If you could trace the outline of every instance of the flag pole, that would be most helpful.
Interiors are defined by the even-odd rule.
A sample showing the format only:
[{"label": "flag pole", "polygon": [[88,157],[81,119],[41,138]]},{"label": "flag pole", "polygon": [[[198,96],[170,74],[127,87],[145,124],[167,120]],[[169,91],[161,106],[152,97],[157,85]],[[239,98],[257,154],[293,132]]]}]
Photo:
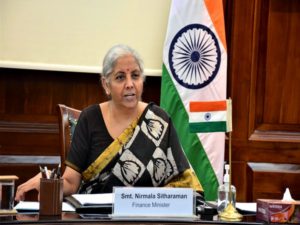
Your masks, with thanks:
[{"label": "flag pole", "polygon": [[224,221],[241,221],[243,217],[242,215],[238,213],[232,202],[232,198],[231,181],[232,183],[231,174],[231,165],[232,167],[231,156],[232,152],[231,147],[231,132],[229,132],[229,198],[229,202],[227,206],[224,210],[224,211],[219,214],[220,219]]}]

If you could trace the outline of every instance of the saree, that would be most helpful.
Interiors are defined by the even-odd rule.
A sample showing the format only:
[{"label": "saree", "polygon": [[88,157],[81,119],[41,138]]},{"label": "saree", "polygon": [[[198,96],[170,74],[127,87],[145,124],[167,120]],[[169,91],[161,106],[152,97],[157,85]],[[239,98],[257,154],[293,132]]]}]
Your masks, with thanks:
[{"label": "saree", "polygon": [[132,122],[129,127],[103,151],[82,173],[82,183],[79,189],[79,193],[103,193],[112,192],[114,186],[133,186],[156,187],[190,187],[199,192],[203,191],[201,184],[192,169],[182,149],[175,129],[169,116],[159,107],[150,102],[139,118]]}]

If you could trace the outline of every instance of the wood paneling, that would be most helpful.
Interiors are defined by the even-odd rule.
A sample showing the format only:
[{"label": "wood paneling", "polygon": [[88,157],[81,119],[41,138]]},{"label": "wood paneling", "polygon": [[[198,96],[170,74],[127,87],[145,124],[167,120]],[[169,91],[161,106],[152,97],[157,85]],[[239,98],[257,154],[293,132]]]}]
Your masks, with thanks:
[{"label": "wood paneling", "polygon": [[276,0],[270,1],[261,1],[257,4],[256,11],[256,15],[261,15],[255,25],[255,29],[253,58],[251,92],[251,97],[250,101],[254,103],[250,105],[251,120],[250,123],[251,140],[292,142],[300,142],[300,107],[299,102],[300,94],[298,87],[300,80],[300,69],[297,65],[299,62],[300,51],[296,38],[299,35],[300,25],[299,21],[300,17],[300,1],[288,1],[288,2]]},{"label": "wood paneling", "polygon": [[[300,2],[296,0],[287,1],[281,0],[261,0],[249,1],[237,0],[230,3],[232,13],[227,15],[231,32],[229,36],[230,47],[229,52],[229,65],[230,87],[229,94],[233,101],[233,127],[232,140],[233,182],[237,187],[237,200],[255,201],[257,197],[282,198],[284,184],[291,184],[295,193],[295,176],[288,173],[282,172],[275,174],[266,168],[263,173],[248,168],[248,163],[273,163],[274,166],[288,163],[300,165],[300,131],[299,113],[300,101],[299,81],[300,71],[299,66],[300,50],[297,44],[297,38],[300,34]],[[277,191],[271,189],[271,187],[278,187]],[[265,195],[270,187],[269,196]]]},{"label": "wood paneling", "polygon": [[290,192],[291,192],[294,199],[300,199],[299,186],[300,188],[300,165],[288,164],[283,164],[261,163],[248,163],[247,166],[248,173],[248,177],[247,177],[249,185],[251,185],[251,188],[249,188],[248,197],[250,199],[268,199],[272,198],[277,199],[282,199],[286,188],[289,188]]},{"label": "wood paneling", "polygon": [[103,97],[97,75],[48,71],[9,69],[1,69],[0,84],[1,94],[0,99],[2,100],[0,106],[0,155],[59,155],[58,128],[56,106],[59,103],[64,103],[81,108],[100,101],[105,98]]}]

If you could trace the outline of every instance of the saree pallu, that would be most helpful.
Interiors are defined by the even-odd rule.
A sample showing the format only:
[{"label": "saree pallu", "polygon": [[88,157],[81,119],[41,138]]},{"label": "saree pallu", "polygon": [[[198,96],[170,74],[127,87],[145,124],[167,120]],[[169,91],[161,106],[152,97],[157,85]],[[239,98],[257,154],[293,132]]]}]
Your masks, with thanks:
[{"label": "saree pallu", "polygon": [[202,192],[203,190],[201,185],[190,166],[180,144],[174,127],[168,115],[160,108],[151,102],[146,108],[141,116],[128,127],[117,139],[113,141],[95,161],[82,173],[83,181],[78,193],[99,193],[112,192],[114,186],[134,186],[157,187],[169,186],[176,187],[190,187],[198,191]]}]

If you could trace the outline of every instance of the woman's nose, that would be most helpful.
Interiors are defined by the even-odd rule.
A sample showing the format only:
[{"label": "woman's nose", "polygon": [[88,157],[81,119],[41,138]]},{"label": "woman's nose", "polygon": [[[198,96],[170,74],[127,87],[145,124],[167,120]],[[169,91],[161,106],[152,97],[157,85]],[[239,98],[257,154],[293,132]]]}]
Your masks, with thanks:
[{"label": "woman's nose", "polygon": [[131,77],[132,76],[127,76],[126,79],[125,86],[126,88],[130,88],[133,87],[133,81]]}]

